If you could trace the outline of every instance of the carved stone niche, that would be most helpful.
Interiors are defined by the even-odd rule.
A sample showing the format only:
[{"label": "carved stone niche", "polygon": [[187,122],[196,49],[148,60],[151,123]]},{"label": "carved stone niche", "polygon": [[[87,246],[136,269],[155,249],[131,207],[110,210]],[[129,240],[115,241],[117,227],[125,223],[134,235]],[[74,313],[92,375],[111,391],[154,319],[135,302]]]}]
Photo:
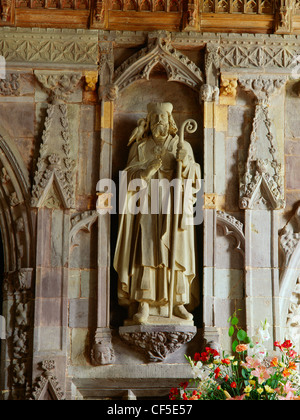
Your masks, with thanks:
[{"label": "carved stone niche", "polygon": [[144,354],[149,363],[158,363],[162,362],[167,358],[169,354],[173,353],[178,350],[181,346],[190,342],[195,336],[197,332],[197,328],[193,326],[178,326],[174,325],[160,326],[144,326],[140,325],[138,326],[134,326],[120,327],[119,332],[121,338],[128,344],[135,347]]}]

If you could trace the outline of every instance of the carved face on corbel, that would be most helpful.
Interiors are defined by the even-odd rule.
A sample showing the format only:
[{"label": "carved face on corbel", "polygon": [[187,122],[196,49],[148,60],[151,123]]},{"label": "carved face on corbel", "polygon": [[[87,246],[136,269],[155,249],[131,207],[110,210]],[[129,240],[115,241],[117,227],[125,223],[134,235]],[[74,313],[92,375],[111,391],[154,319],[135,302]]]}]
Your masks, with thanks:
[{"label": "carved face on corbel", "polygon": [[113,362],[114,358],[114,352],[112,346],[110,342],[105,340],[106,341],[101,341],[93,346],[92,353],[92,359],[94,364],[97,365],[105,365],[110,364]]}]

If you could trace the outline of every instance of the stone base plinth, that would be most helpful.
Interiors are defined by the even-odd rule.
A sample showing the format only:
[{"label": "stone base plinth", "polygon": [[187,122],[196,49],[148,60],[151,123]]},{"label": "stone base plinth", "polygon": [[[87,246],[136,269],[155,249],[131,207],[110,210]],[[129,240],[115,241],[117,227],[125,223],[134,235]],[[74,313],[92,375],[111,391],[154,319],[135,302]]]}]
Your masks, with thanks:
[{"label": "stone base plinth", "polygon": [[191,341],[197,333],[197,329],[195,326],[187,325],[149,325],[145,326],[141,325],[137,325],[133,326],[128,326],[120,327],[119,332],[121,338],[128,344],[135,347],[144,353],[148,362],[157,363],[164,361],[168,355],[176,351],[183,345]]}]

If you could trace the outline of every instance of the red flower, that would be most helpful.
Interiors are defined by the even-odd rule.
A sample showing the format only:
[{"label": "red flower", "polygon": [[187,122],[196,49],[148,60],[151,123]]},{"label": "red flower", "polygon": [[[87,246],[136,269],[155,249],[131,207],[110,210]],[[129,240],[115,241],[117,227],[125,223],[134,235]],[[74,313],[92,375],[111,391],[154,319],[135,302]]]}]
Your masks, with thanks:
[{"label": "red flower", "polygon": [[293,345],[291,341],[290,340],[286,340],[282,345],[282,347],[287,349],[292,347]]},{"label": "red flower", "polygon": [[182,398],[183,396],[183,400],[188,400],[186,393],[183,393]]},{"label": "red flower", "polygon": [[217,367],[214,372],[215,373],[215,377],[216,379],[219,378],[221,370],[219,367]]},{"label": "red flower", "polygon": [[170,394],[169,396],[170,400],[175,400],[178,398],[176,398],[179,394],[179,392],[177,388],[173,388],[170,390]]},{"label": "red flower", "polygon": [[197,362],[201,361],[201,357],[200,353],[195,353],[194,357],[194,361]]},{"label": "red flower", "polygon": [[185,390],[188,386],[188,382],[182,382],[184,383],[180,383],[180,387],[181,387]]},{"label": "red flower", "polygon": [[207,362],[209,359],[209,354],[206,352],[202,352],[201,355],[201,361],[203,362]]},{"label": "red flower", "polygon": [[209,347],[206,347],[205,349],[207,353],[213,355],[213,357],[215,357],[219,356],[219,354],[216,350]]},{"label": "red flower", "polygon": [[229,359],[225,358],[227,359],[223,359],[220,361],[224,364],[230,365],[230,363],[231,363]]},{"label": "red flower", "polygon": [[236,382],[233,382],[230,384],[231,388],[236,388],[237,386]]},{"label": "red flower", "polygon": [[229,377],[228,373],[225,377],[225,381],[227,382],[229,378]]}]

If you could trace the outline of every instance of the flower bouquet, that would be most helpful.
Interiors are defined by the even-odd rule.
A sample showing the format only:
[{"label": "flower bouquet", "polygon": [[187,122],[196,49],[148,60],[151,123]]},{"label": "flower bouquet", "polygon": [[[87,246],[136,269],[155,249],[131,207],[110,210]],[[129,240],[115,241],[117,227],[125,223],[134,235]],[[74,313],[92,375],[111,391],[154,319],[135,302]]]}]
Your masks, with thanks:
[{"label": "flower bouquet", "polygon": [[238,327],[238,319],[235,312],[230,319],[229,337],[237,336],[232,345],[233,355],[224,354],[220,355],[217,350],[207,347],[204,352],[195,354],[193,358],[185,356],[191,366],[193,378],[188,382],[180,384],[179,388],[171,388],[170,395],[170,400],[300,400],[300,377],[297,364],[300,363],[300,357],[296,352],[291,341],[287,340],[283,343],[275,342],[275,346],[279,352],[278,357],[269,358],[264,343],[271,338],[268,331],[269,325],[265,320],[259,329],[256,337],[250,339],[245,331]]}]

